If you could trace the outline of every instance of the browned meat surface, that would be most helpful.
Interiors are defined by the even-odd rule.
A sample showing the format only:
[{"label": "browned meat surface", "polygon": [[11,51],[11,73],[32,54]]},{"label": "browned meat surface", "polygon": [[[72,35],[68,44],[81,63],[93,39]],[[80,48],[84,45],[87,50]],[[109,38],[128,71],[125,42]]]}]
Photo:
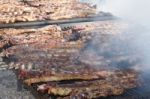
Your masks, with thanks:
[{"label": "browned meat surface", "polygon": [[[14,47],[10,48],[11,50],[14,49],[26,47],[27,45],[31,47],[30,48],[44,49],[57,48],[80,48],[83,42],[82,43],[81,38],[78,39],[81,39],[76,42],[72,41],[73,42],[67,42],[66,37],[65,35],[70,34],[71,36],[72,32],[71,30],[64,31],[63,32],[59,26],[50,26],[52,25],[41,28],[35,29],[1,29],[0,33],[1,35],[1,47],[2,49],[5,45],[16,46]],[[17,46],[15,45],[19,45]]]},{"label": "browned meat surface", "polygon": [[[66,41],[73,41],[86,42],[86,41],[91,39],[96,35],[98,36],[109,35],[111,36],[118,35],[122,32],[127,28],[127,24],[124,23],[119,21],[101,21],[99,22],[92,22],[88,24],[76,25],[67,30],[62,30],[59,26],[51,25],[45,27],[34,29],[36,28],[28,29],[16,29],[12,28],[6,29],[0,29],[0,35],[1,39],[0,44],[0,48],[3,48],[3,46],[8,45],[17,45],[28,44],[37,43],[37,45],[40,45],[41,43],[52,42],[54,43],[50,43],[55,45],[57,42],[62,44],[64,47],[63,42]],[[72,43],[73,45],[73,42]],[[67,47],[67,44],[66,45]]]},{"label": "browned meat surface", "polygon": [[[18,71],[17,75],[19,79],[23,81],[25,85],[32,87],[34,86],[38,86],[36,89],[40,92],[49,93],[47,94],[58,96],[62,99],[62,98],[71,99],[76,97],[80,99],[81,98],[87,98],[87,99],[100,97],[103,96],[115,95],[119,95],[123,93],[128,89],[137,87],[139,82],[138,79],[139,76],[137,71],[131,70],[126,71],[119,68],[124,66],[126,69],[130,66],[136,65],[139,60],[139,56],[135,50],[126,50],[130,48],[129,44],[130,42],[129,38],[125,38],[123,33],[128,26],[127,24],[121,24],[123,22],[105,21],[103,22],[93,22],[86,24],[82,24],[76,25],[67,29],[62,29],[58,26],[48,26],[40,28],[33,29],[12,29],[14,28],[6,29],[1,29],[0,32],[1,39],[0,40],[1,44],[1,48],[3,48],[3,54],[9,64],[8,69],[15,69]],[[28,1],[24,3],[36,9],[36,6],[41,7],[40,4],[35,5],[34,1]],[[4,48],[6,45],[10,45],[8,47]],[[42,2],[48,2],[46,1],[39,1]]]},{"label": "browned meat surface", "polygon": [[[79,85],[82,87],[74,87],[76,86],[72,87],[53,87],[49,86],[48,93],[53,95],[66,96],[70,95],[69,96],[68,98],[70,99],[75,97],[80,98],[90,98],[88,99],[100,97],[104,96],[103,97],[111,95],[118,95],[122,94],[125,90],[121,87],[116,85],[113,85],[110,81],[110,83],[106,81],[105,81],[101,80],[103,81],[98,81],[92,82],[94,83],[88,86],[83,86],[84,84],[82,85],[83,84]],[[84,82],[85,83],[86,85],[86,82]],[[94,84],[97,83],[99,84]],[[66,98],[68,97],[64,97]]]},{"label": "browned meat surface", "polygon": [[31,78],[24,80],[24,83],[28,85],[34,84],[37,83],[45,82],[56,81],[66,81],[69,80],[67,81],[72,80],[91,80],[101,78],[103,78],[98,76],[99,75],[89,74],[82,74],[84,75],[78,74],[57,74],[59,75],[45,76],[46,75],[39,77]]},{"label": "browned meat surface", "polygon": [[95,7],[93,7],[87,4],[81,3],[79,1],[75,0],[59,0],[55,1],[51,0],[33,0],[35,1],[27,0],[13,0],[12,2],[9,0],[2,0],[0,3],[0,23],[12,23],[17,22],[32,21],[47,20],[52,20],[65,19],[81,17],[86,17],[91,15],[96,14],[96,10]]},{"label": "browned meat surface", "polygon": [[[63,37],[63,35],[61,33],[61,29],[57,26],[48,26],[43,28],[37,29],[2,29],[0,33],[1,33],[2,40],[4,40],[8,42],[10,46],[11,45],[15,45],[30,44],[39,42],[42,43],[46,42],[52,39],[52,38],[55,39],[62,39]],[[4,42],[2,41],[1,41],[2,43]]]},{"label": "browned meat surface", "polygon": [[[58,83],[55,85],[50,83],[48,84],[43,84],[38,86],[37,90],[41,92],[47,92],[51,95],[57,95],[61,97],[61,98],[68,99],[75,98],[73,97],[80,98],[89,98],[87,99],[95,98],[103,96],[104,97],[111,95],[119,95],[126,91],[128,89],[133,88],[139,85],[138,83],[137,74],[137,73],[133,71],[128,70],[130,71],[114,71],[111,76],[107,76],[106,78],[99,80],[81,81],[79,82],[69,83],[69,81],[65,83]],[[106,72],[108,72],[107,70]]]}]

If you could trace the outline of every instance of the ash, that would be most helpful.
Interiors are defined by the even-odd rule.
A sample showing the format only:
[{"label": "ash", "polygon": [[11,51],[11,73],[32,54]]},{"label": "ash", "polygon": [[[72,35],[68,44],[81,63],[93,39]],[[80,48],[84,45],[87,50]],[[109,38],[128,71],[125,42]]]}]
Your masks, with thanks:
[{"label": "ash", "polygon": [[[24,89],[21,91],[17,91],[17,81],[16,76],[14,72],[9,70],[0,70],[0,99],[35,99],[30,92]],[[0,66],[4,65],[6,65],[2,63],[4,62],[0,62]]]}]

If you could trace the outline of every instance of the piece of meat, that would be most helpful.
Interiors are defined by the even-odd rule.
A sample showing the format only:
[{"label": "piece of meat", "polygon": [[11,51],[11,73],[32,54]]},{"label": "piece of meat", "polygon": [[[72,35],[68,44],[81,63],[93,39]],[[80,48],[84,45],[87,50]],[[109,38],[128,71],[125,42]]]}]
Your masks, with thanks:
[{"label": "piece of meat", "polygon": [[13,45],[11,46],[17,45],[28,44],[40,42],[43,43],[41,42],[46,42],[51,39],[55,39],[59,40],[57,39],[62,40],[63,38],[63,33],[61,33],[61,30],[59,26],[52,26],[50,25],[42,28],[34,29],[12,29],[14,28],[10,29],[12,28],[6,29],[1,29],[1,31],[0,32],[2,41],[0,42],[5,41],[7,41],[9,45]]},{"label": "piece of meat", "polygon": [[108,83],[104,84],[95,86],[81,87],[68,88],[60,87],[50,87],[48,90],[48,94],[53,95],[57,95],[63,97],[63,96],[67,96],[71,98],[75,98],[73,97],[80,98],[89,98],[89,99],[93,98],[104,97],[112,95],[119,95],[121,94],[125,91],[124,88],[123,88],[119,86],[114,86]]},{"label": "piece of meat", "polygon": [[0,23],[11,23],[18,22],[23,21],[21,22],[26,21],[32,21],[37,20],[36,15],[32,13],[34,13],[37,12],[38,14],[38,10],[35,8],[25,6],[19,5],[8,3],[4,4],[1,4],[0,8],[1,12],[0,13],[1,17],[0,19]]},{"label": "piece of meat", "polygon": [[38,32],[41,32],[42,34],[46,33],[44,34],[52,34],[53,32],[57,32],[61,31],[61,28],[59,26],[55,25],[47,25],[49,26],[45,26],[40,28],[24,28],[20,29],[10,28],[5,29],[7,28],[1,29],[0,28],[0,33],[1,37],[3,35],[10,35],[14,36],[24,34],[30,34]]},{"label": "piece of meat", "polygon": [[[3,44],[4,43],[0,44],[3,46],[1,47],[2,49],[4,45],[11,45],[9,46],[18,45],[27,44],[41,42],[46,42],[52,39],[56,41],[62,41],[60,42],[71,41],[77,41],[86,42],[94,38],[95,40],[95,35],[100,37],[96,39],[100,40],[101,38],[104,39],[103,35],[107,35],[108,37],[113,35],[114,37],[114,33],[119,35],[127,26],[125,24],[119,21],[115,22],[111,21],[106,21],[104,22],[95,22],[87,24],[77,25],[76,25],[68,30],[61,30],[61,28],[59,26],[51,25],[45,27],[34,29],[36,28],[28,29],[13,29],[15,28],[0,29],[0,35],[2,38],[2,42],[5,41],[7,41]],[[125,25],[121,28],[117,28],[123,25]],[[97,32],[94,31],[97,30]],[[116,31],[117,29],[117,33]],[[98,41],[97,43],[99,43]]]},{"label": "piece of meat", "polygon": [[[86,98],[90,99],[93,98],[104,97],[112,95],[120,95],[128,89],[137,87],[138,85],[139,87],[138,80],[138,74],[135,72],[131,70],[126,71],[122,71],[118,70],[120,71],[115,71],[113,75],[106,77],[106,79],[97,80],[83,81],[76,81],[72,83],[68,82],[70,81],[63,83],[58,83],[55,85],[51,85],[51,83],[47,84],[45,84],[39,85],[37,89],[41,92],[42,91],[49,93],[51,95],[55,95],[65,99],[70,98],[75,98],[73,97],[80,98]],[[121,73],[122,75],[119,74]],[[129,75],[126,75],[127,74]],[[122,83],[123,82],[125,83]]]},{"label": "piece of meat", "polygon": [[89,80],[96,79],[100,78],[98,79],[103,78],[95,75],[89,74],[78,75],[76,74],[64,75],[66,74],[62,75],[64,74],[59,75],[61,74],[58,75],[54,76],[56,75],[52,76],[54,75],[50,76],[42,76],[44,77],[40,76],[42,77],[31,78],[24,80],[24,83],[28,85],[34,84],[37,83],[45,82],[56,81],[66,81],[69,80],[67,81],[72,80]]},{"label": "piece of meat", "polygon": [[[81,38],[77,40],[77,44],[75,41],[64,41],[67,39],[65,38],[66,32],[68,33],[68,31],[64,31],[63,32],[59,26],[53,26],[50,25],[48,26],[36,29],[15,29],[11,28],[7,29],[2,29],[0,30],[1,38],[1,44],[2,42],[1,46],[3,46],[0,48],[3,48],[6,44],[11,46],[22,45],[29,45],[29,47],[31,43],[31,47],[36,46],[42,47],[51,45],[51,47],[57,45],[55,46],[66,47],[73,46],[75,47],[79,45],[80,47],[80,42],[82,44]],[[71,30],[69,33],[70,34],[72,34]]]},{"label": "piece of meat", "polygon": [[24,53],[28,54],[28,52],[33,51],[47,51],[53,49],[66,49],[66,51],[71,52],[75,52],[78,48],[79,50],[84,46],[82,42],[78,41],[80,42],[69,42],[65,43],[57,42],[53,40],[52,40],[48,42],[43,44],[38,43],[32,44],[19,45],[11,47],[7,49],[3,52],[4,56],[8,56],[7,57],[12,55],[16,55],[14,54],[18,55],[20,52],[20,54],[22,53],[26,54]]},{"label": "piece of meat", "polygon": [[[49,17],[54,20],[62,19],[66,19],[75,18],[79,16],[80,17],[88,17],[90,15],[94,14],[96,12],[95,8],[93,8],[87,5],[88,4],[77,3],[73,3],[68,5],[67,4],[64,6],[62,6],[55,11],[55,13],[50,14]],[[82,6],[83,9],[81,9]]]},{"label": "piece of meat", "polygon": [[70,0],[66,1],[67,0],[58,1],[48,0],[44,1],[38,0],[32,1],[24,0],[19,1],[17,0],[13,2],[11,2],[7,0],[8,1],[4,1],[0,2],[0,11],[1,9],[0,15],[1,15],[0,19],[0,23],[13,23],[18,22],[35,21],[50,20],[67,19],[73,18],[86,17],[91,15],[96,14],[96,12],[95,8],[87,4],[81,3],[78,1],[74,0]]}]

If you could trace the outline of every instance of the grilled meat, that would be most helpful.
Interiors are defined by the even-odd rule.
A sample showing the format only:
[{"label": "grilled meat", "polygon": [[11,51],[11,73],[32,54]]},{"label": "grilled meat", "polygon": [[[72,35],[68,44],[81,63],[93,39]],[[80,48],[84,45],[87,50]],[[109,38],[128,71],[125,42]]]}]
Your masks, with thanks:
[{"label": "grilled meat", "polygon": [[87,4],[81,3],[79,1],[75,0],[67,0],[69,1],[63,0],[56,1],[50,0],[36,0],[32,1],[26,0],[18,1],[20,0],[13,0],[13,2],[7,1],[2,0],[0,3],[1,4],[0,7],[1,12],[0,13],[1,17],[0,19],[0,23],[13,23],[17,22],[32,21],[47,20],[53,20],[64,19],[80,17],[86,17],[96,13],[96,9],[93,7]]},{"label": "grilled meat", "polygon": [[35,28],[27,29],[29,28],[18,29],[12,28],[2,29],[0,30],[0,34],[1,36],[6,35],[13,35],[14,36],[24,34],[31,34],[36,32],[40,33],[38,32],[42,32],[43,35],[44,33],[47,34],[52,34],[53,32],[57,32],[61,31],[61,28],[59,26],[53,25],[49,25],[41,28]]},{"label": "grilled meat", "polygon": [[[52,83],[47,84],[43,84],[38,86],[37,90],[43,92],[47,92],[52,95],[56,95],[61,97],[62,98],[66,99],[67,98],[75,98],[73,97],[80,98],[94,98],[103,97],[111,95],[119,95],[121,94],[128,89],[133,88],[139,85],[138,83],[137,74],[136,72],[128,70],[130,71],[114,71],[113,74],[114,75],[108,76],[104,79],[99,80],[95,80],[91,79],[90,81],[82,81],[78,82],[76,81],[72,83],[69,83],[69,81],[65,83],[58,83],[55,85],[50,84]],[[127,74],[129,75],[126,75]]]},{"label": "grilled meat", "polygon": [[0,9],[1,11],[0,16],[1,14],[0,23],[11,23],[23,21],[33,21],[37,19],[35,14],[31,14],[36,12],[39,13],[37,9],[32,7],[30,7],[19,5],[8,3],[5,4],[1,4]]},{"label": "grilled meat", "polygon": [[[0,32],[1,39],[0,40],[1,44],[0,45],[2,49],[7,45],[11,45],[3,51],[4,56],[9,60],[9,66],[6,68],[12,69],[14,68],[18,70],[17,77],[29,86],[35,85],[40,86],[36,89],[39,91],[45,92],[51,95],[59,96],[66,99],[73,98],[87,98],[87,99],[100,97],[102,96],[117,95],[121,94],[128,89],[138,87],[138,73],[133,71],[116,70],[116,66],[115,68],[114,65],[121,66],[120,63],[124,61],[133,65],[137,62],[138,58],[134,56],[136,52],[134,53],[126,51],[125,46],[119,47],[118,46],[123,45],[127,45],[129,44],[128,38],[123,38],[122,32],[124,32],[128,25],[121,22],[109,21],[103,21],[98,22],[93,22],[86,24],[79,24],[67,29],[62,29],[58,26],[50,26],[34,29],[1,29]],[[31,20],[25,17],[26,21],[52,19],[56,20],[57,19],[77,17],[86,17],[90,14],[92,14],[94,9],[88,5],[75,2],[72,0],[71,3],[65,0],[56,4],[52,2],[49,4],[45,4],[52,0],[37,0],[31,1],[25,0],[17,4],[14,2],[10,8],[14,9],[13,7],[15,4],[15,10],[20,9],[24,12],[19,15],[14,16],[21,17],[26,13],[32,16]],[[51,10],[43,11],[47,6],[52,4],[54,8]],[[2,5],[4,10],[3,11],[7,13],[5,5],[10,5],[6,3]],[[120,43],[116,46],[113,46],[117,43],[112,43],[112,41],[116,41]],[[11,21],[16,22],[17,18]],[[79,8],[84,5],[84,9]],[[85,10],[89,10],[91,12],[86,12]],[[19,21],[25,21],[20,18]],[[25,5],[27,9],[23,9]],[[23,5],[20,7],[20,3]],[[110,69],[105,69],[108,67]],[[39,18],[38,16],[42,16]],[[132,56],[132,60],[130,59]],[[127,43],[124,42],[128,41]]]},{"label": "grilled meat", "polygon": [[81,42],[85,42],[90,40],[94,38],[92,37],[99,36],[100,36],[102,39],[104,34],[109,36],[116,35],[120,35],[120,33],[124,31],[127,27],[127,25],[122,22],[118,21],[117,22],[113,21],[107,21],[101,22],[102,21],[95,23],[94,21],[92,24],[92,22],[88,24],[76,25],[75,26],[70,28],[71,29],[62,30],[59,26],[51,25],[45,27],[34,29],[15,29],[11,28],[7,29],[0,29],[1,44],[0,44],[2,49],[5,45],[10,45],[10,46],[26,44],[37,43],[43,43],[51,41],[49,40],[54,40],[54,42],[58,41],[58,43],[60,43],[66,41],[70,42],[73,41],[77,41],[81,40]]},{"label": "grilled meat", "polygon": [[[64,51],[69,52],[75,52],[76,50],[80,50],[82,47],[83,43],[81,42],[72,42],[64,43],[60,43],[53,41],[52,42],[44,43],[46,44],[41,44],[37,43],[28,45],[22,45],[14,46],[9,48],[5,51],[3,52],[5,56],[8,56],[6,57],[13,55],[18,55],[20,52],[20,56],[21,54],[25,54],[28,55],[32,53],[30,52],[39,51],[44,51],[42,52],[47,51],[53,49],[61,49],[59,50],[66,48],[66,50]],[[47,54],[49,53],[48,51]]]},{"label": "grilled meat", "polygon": [[[45,27],[37,29],[1,29],[1,38],[3,39],[0,41],[5,44],[0,44],[3,46],[3,45],[8,43],[8,44],[13,46],[14,45],[30,44],[39,42],[42,43],[46,42],[52,39],[52,38],[56,40],[57,39],[58,39],[62,40],[63,36],[63,33],[61,33],[61,29],[57,26],[49,26]],[[8,41],[6,42],[4,43],[4,41]]]},{"label": "grilled meat", "polygon": [[69,80],[67,81],[72,80],[87,80],[98,79],[99,78],[100,79],[102,77],[97,77],[99,76],[92,74],[94,75],[90,74],[86,74],[80,75],[82,74],[78,75],[80,74],[72,74],[68,75],[66,74],[62,75],[64,74],[60,74],[58,75],[54,76],[56,75],[52,76],[54,75],[50,76],[42,76],[44,77],[40,76],[42,77],[31,78],[24,80],[24,84],[25,83],[29,85],[37,83],[45,82],[56,81],[66,81]]},{"label": "grilled meat", "polygon": [[[120,59],[120,57],[126,57],[119,54],[121,53],[119,52],[125,52],[123,47],[118,49],[114,49],[114,44],[113,47],[110,43],[112,38],[118,38],[121,43],[123,44],[121,39],[119,37],[121,31],[124,31],[124,27],[118,32],[115,33],[118,35],[112,34],[108,34],[108,32],[115,32],[114,29],[116,29],[119,24],[112,21],[109,22],[113,25],[107,26],[108,22],[105,27],[102,22],[96,23],[91,23],[86,25],[84,24],[80,26],[77,25],[68,30],[61,30],[61,28],[57,26],[49,26],[41,28],[35,29],[12,29],[6,30],[8,29],[1,30],[1,34],[9,38],[8,42],[13,46],[7,49],[3,52],[5,56],[11,60],[10,67],[9,66],[10,69],[15,68],[17,69],[23,66],[27,67],[28,69],[28,63],[30,69],[37,68],[43,68],[44,66],[49,67],[56,66],[58,68],[65,67],[65,65],[76,64],[82,63],[88,66],[91,65],[95,68],[102,69],[111,68],[113,63],[113,65],[115,65],[122,61],[122,60],[118,60],[118,54]],[[93,54],[93,53],[94,52],[89,50],[88,46],[90,46],[93,48],[93,46],[99,47],[95,50],[99,49],[98,53]],[[78,33],[81,37],[76,40],[70,40],[72,39],[72,35],[77,35],[74,33]],[[91,37],[90,39],[93,39],[97,42],[92,42],[92,46],[88,44],[91,42],[85,42],[88,41],[92,41],[90,40],[89,39],[89,35]],[[104,27],[105,28],[111,30],[109,31],[105,34],[106,33],[103,34]],[[99,32],[93,33],[94,27],[95,29],[99,29],[100,33]],[[131,60],[128,57],[126,61],[127,63]],[[117,55],[112,55],[116,50]],[[83,40],[83,38],[87,38],[88,40]],[[109,54],[110,52],[110,55],[105,55],[106,53]],[[30,67],[31,63],[33,63],[32,66],[31,65]],[[130,63],[134,63],[134,61]],[[113,52],[111,51],[114,50]],[[12,62],[15,61],[14,63]],[[72,69],[74,68],[73,66]]]},{"label": "grilled meat", "polygon": [[91,83],[91,86],[79,87],[69,88],[65,87],[67,88],[61,87],[50,87],[49,85],[48,93],[52,95],[65,96],[71,97],[69,99],[76,97],[79,98],[90,98],[88,99],[102,97],[102,96],[104,97],[112,95],[118,95],[122,94],[125,90],[121,87],[119,86],[115,86],[110,83],[106,82],[104,82],[100,81],[102,82],[99,86],[97,83],[96,87],[93,83],[93,86]]}]

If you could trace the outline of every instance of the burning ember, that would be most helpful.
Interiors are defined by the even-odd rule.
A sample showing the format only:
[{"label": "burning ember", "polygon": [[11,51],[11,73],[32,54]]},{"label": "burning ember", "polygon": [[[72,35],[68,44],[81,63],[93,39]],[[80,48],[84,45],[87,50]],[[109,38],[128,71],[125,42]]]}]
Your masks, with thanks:
[{"label": "burning ember", "polygon": [[[17,76],[19,80],[23,82],[22,84],[26,86],[35,88],[39,93],[46,94],[60,98],[70,99],[75,98],[79,99],[82,98],[86,98],[88,99],[115,95],[119,95],[123,94],[126,90],[138,87],[140,85],[139,80],[139,73],[129,67],[130,66],[132,67],[138,64],[140,57],[132,50],[129,51],[130,46],[126,48],[129,43],[129,38],[123,37],[123,33],[127,30],[129,25],[120,20],[108,20],[106,21],[102,21],[82,23],[76,23],[68,28],[63,28],[57,25],[49,25],[41,27],[19,28],[8,28],[0,29],[0,46],[4,59],[7,64],[4,68],[13,70],[17,71]],[[18,1],[13,0],[13,1],[6,0],[5,2],[0,2],[2,11],[1,14],[3,19],[0,19],[0,23],[12,23],[20,21],[38,21],[50,19],[52,20],[65,19],[79,18],[88,17],[92,15],[96,15],[96,8],[87,4],[78,2],[77,0],[59,0],[55,2],[50,0],[46,0],[42,1],[41,0],[29,1],[28,0]],[[122,65],[128,66],[127,68],[122,69]],[[8,17],[3,13],[9,13]],[[47,11],[48,7],[52,10]],[[6,11],[6,5],[9,8]]]}]

